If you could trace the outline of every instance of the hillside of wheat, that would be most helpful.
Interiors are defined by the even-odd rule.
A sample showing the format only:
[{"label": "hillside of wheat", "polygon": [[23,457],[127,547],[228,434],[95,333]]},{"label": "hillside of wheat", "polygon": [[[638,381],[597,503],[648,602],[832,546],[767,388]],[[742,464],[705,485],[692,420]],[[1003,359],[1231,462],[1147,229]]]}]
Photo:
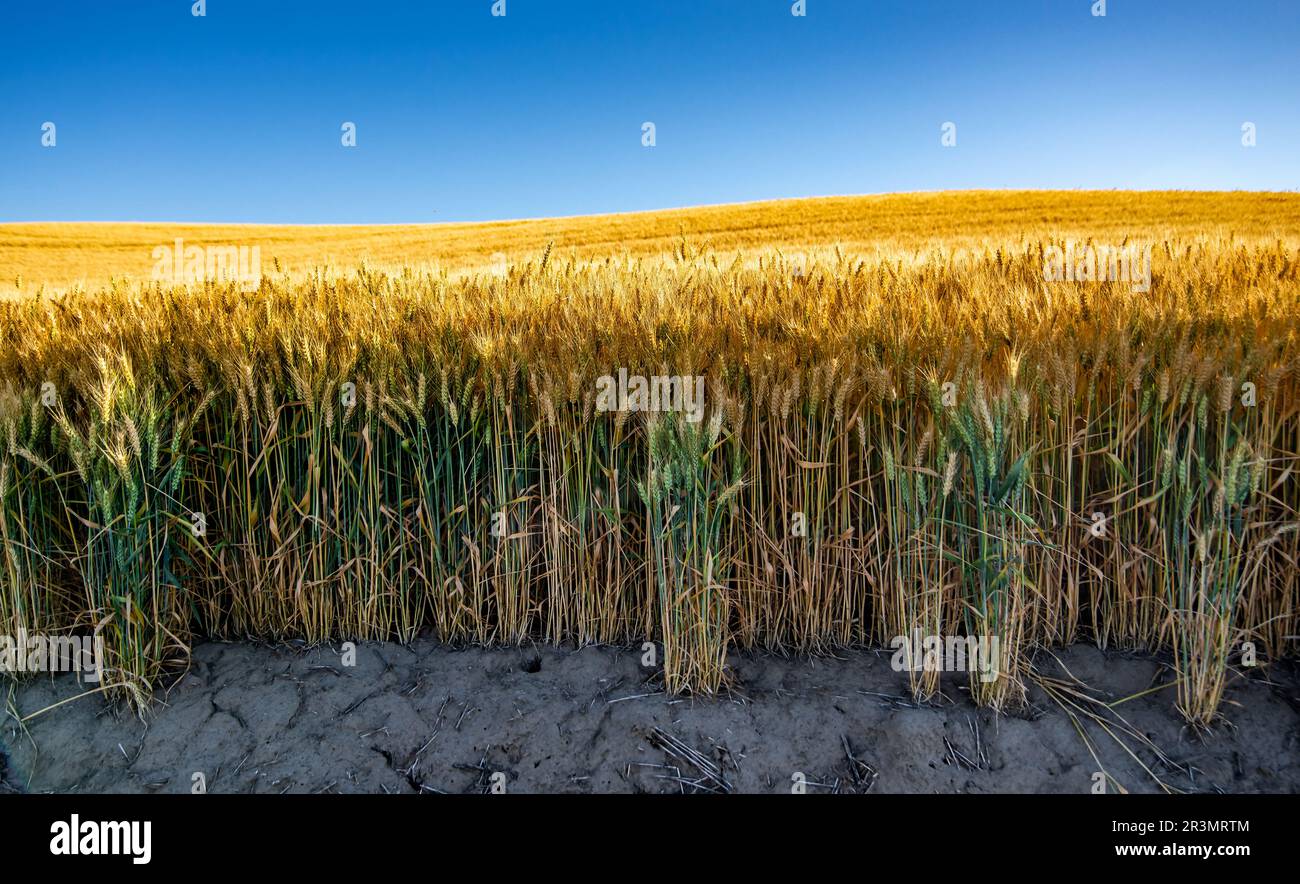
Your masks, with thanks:
[{"label": "hillside of wheat", "polygon": [[[13,224],[0,226],[0,263],[9,297],[0,302],[0,633],[99,630],[109,641],[114,686],[138,699],[184,659],[195,636],[399,638],[427,631],[445,642],[660,642],[669,689],[709,694],[727,684],[727,653],[738,646],[814,650],[954,634],[993,641],[989,677],[970,680],[973,699],[996,708],[1018,702],[1033,650],[1083,640],[1171,654],[1182,713],[1199,724],[1214,718],[1229,664],[1293,655],[1299,627],[1300,195],[1250,193],[970,192],[790,201],[611,216],[476,224],[370,227]],[[256,245],[261,272],[252,280],[158,278],[156,249]],[[918,698],[940,690],[940,672],[919,666],[908,677]]]},{"label": "hillside of wheat", "polygon": [[482,223],[366,226],[115,223],[0,224],[0,293],[13,295],[15,279],[24,281],[17,291],[95,289],[115,279],[130,283],[149,282],[156,262],[152,252],[180,240],[189,245],[234,244],[260,248],[264,272],[309,273],[324,267],[346,272],[362,262],[379,269],[410,268],[433,272],[488,272],[501,261],[522,265],[552,244],[558,257],[584,261],[671,256],[687,238],[693,248],[711,250],[729,263],[738,251],[748,261],[778,248],[788,254],[837,246],[845,253],[876,258],[937,249],[952,251],[1018,248],[1025,243],[1052,239],[1108,242],[1225,239],[1244,244],[1282,242],[1293,247],[1300,232],[1300,203],[1295,194],[1091,191],[973,191],[802,199],[623,214]]}]

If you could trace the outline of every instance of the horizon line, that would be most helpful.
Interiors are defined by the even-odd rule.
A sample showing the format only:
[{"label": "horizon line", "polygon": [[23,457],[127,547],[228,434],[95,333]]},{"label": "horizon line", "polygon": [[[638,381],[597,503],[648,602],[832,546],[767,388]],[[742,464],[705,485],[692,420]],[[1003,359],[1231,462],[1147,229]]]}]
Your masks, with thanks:
[{"label": "horizon line", "polygon": [[316,222],[116,220],[98,221],[76,220],[26,220],[0,221],[0,227],[26,225],[124,225],[183,226],[270,227],[418,227],[488,225],[501,225],[545,221],[559,221],[656,214],[807,201],[996,193],[1001,194],[1032,193],[1123,193],[1134,194],[1157,193],[1221,194],[1242,193],[1265,195],[1300,194],[1300,187],[1287,190],[1240,188],[1093,188],[1089,187],[997,188],[982,187],[928,190],[891,191],[766,198],[736,201],[670,206],[651,209],[640,209],[558,215],[547,215],[485,220],[366,222]]}]

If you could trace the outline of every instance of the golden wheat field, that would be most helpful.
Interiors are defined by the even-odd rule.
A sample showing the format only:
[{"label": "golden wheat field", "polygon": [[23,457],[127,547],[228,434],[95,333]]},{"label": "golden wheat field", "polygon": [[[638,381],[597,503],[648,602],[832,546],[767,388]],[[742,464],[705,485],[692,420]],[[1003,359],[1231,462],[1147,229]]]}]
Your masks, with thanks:
[{"label": "golden wheat field", "polygon": [[[1216,716],[1228,668],[1294,656],[1300,616],[1300,394],[1300,195],[1278,193],[966,192],[803,200],[584,218],[392,227],[0,224],[0,543],[0,633],[100,630],[109,646],[112,686],[138,701],[185,657],[196,636],[407,639],[424,630],[447,642],[661,642],[668,688],[707,694],[726,686],[728,650],[753,647],[819,651],[890,643],[899,636],[961,634],[994,649],[989,678],[970,679],[972,698],[998,708],[1020,701],[1035,651],[1077,641],[1155,650],[1172,658],[1182,714],[1202,725]],[[261,275],[254,281],[158,279],[156,249],[184,245],[258,247]],[[940,672],[923,666],[906,676],[921,699],[940,690]]]},{"label": "golden wheat field", "polygon": [[557,257],[585,261],[672,256],[686,235],[694,249],[712,250],[729,262],[739,250],[748,262],[777,248],[788,252],[839,247],[847,254],[876,258],[941,248],[949,251],[1011,248],[1052,238],[1122,242],[1126,236],[1150,241],[1228,239],[1244,244],[1282,242],[1293,247],[1300,232],[1300,208],[1295,194],[1091,191],[976,191],[803,199],[612,215],[463,224],[364,226],[293,226],[225,224],[45,223],[0,224],[0,290],[12,295],[15,279],[21,278],[20,292],[106,287],[111,281],[148,282],[156,262],[151,252],[180,238],[187,244],[235,244],[260,247],[264,271],[301,275],[325,267],[347,272],[363,262],[382,270],[489,271],[502,259],[521,265],[553,244]]}]

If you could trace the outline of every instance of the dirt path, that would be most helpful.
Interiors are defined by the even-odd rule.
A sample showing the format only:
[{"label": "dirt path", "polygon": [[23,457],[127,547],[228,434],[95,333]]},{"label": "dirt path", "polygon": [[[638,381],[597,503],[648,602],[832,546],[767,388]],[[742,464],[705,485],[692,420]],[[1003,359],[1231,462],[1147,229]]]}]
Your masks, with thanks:
[{"label": "dirt path", "polygon": [[[354,667],[343,666],[337,651],[208,642],[195,649],[193,667],[142,721],[95,696],[78,699],[32,720],[25,735],[11,713],[0,716],[0,789],[71,792],[188,792],[200,772],[209,792],[473,792],[499,785],[508,792],[742,791],[787,793],[800,778],[808,792],[1089,792],[1099,767],[1067,714],[1037,686],[1026,711],[999,716],[972,706],[959,677],[945,677],[945,700],[918,708],[907,698],[905,676],[890,670],[888,653],[853,652],[836,659],[743,654],[732,658],[737,680],[732,695],[713,700],[672,699],[663,694],[635,648],[450,649],[422,639],[412,645],[362,644]],[[1223,707],[1227,720],[1204,739],[1183,728],[1170,686],[1114,707],[1134,729],[1126,738],[1141,765],[1089,718],[1080,719],[1109,777],[1130,791],[1157,791],[1153,775],[1183,791],[1300,792],[1300,691],[1294,666],[1234,675]],[[1060,654],[1060,663],[1105,699],[1126,697],[1169,680],[1169,671],[1154,660],[1078,645]],[[24,682],[13,691],[11,709],[25,716],[81,691],[73,677]],[[1039,669],[1062,678],[1058,662],[1040,657]]]}]

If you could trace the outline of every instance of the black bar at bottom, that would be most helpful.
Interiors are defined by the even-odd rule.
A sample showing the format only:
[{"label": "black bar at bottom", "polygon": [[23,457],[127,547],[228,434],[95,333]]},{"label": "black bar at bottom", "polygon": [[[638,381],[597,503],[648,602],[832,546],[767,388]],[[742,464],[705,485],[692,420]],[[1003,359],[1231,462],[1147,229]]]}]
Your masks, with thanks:
[{"label": "black bar at bottom", "polygon": [[1022,868],[1060,869],[1060,862],[1211,862],[1217,869],[1252,860],[1287,861],[1294,853],[1300,796],[1274,795],[1111,796],[879,795],[858,796],[741,796],[719,797],[634,796],[115,796],[25,795],[0,799],[0,853],[6,868],[68,865],[110,867],[127,874],[154,868],[193,870],[208,867],[337,874],[351,868],[375,874],[377,861],[437,861],[503,863],[501,867],[559,871],[554,859],[580,862],[585,872],[624,873],[676,854],[708,856],[729,863],[786,861],[813,872],[849,863],[916,865],[928,872],[1012,863]]}]

